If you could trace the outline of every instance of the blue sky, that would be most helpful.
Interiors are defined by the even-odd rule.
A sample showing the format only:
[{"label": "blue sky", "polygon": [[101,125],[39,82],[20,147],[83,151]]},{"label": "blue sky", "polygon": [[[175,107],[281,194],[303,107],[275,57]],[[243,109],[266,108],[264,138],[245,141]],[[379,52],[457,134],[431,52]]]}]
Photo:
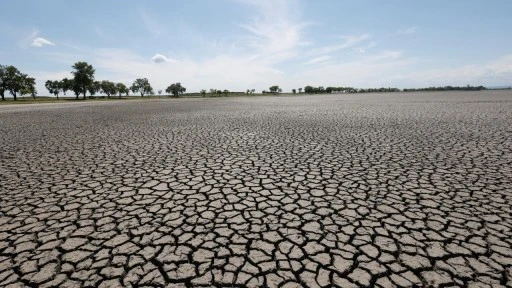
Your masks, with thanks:
[{"label": "blue sky", "polygon": [[22,71],[37,78],[39,95],[47,93],[42,83],[47,80],[69,77],[72,63],[85,60],[96,67],[96,80],[109,80],[131,84],[135,78],[147,77],[157,91],[175,82],[180,82],[191,91],[214,88],[241,91],[254,88],[259,91],[278,84],[286,91],[307,85],[370,87],[414,87],[473,84],[490,86],[512,84],[512,0],[482,0],[376,1],[306,0],[252,0],[126,1],[7,0],[0,2],[0,11],[4,12],[0,22],[0,64],[17,66]]}]

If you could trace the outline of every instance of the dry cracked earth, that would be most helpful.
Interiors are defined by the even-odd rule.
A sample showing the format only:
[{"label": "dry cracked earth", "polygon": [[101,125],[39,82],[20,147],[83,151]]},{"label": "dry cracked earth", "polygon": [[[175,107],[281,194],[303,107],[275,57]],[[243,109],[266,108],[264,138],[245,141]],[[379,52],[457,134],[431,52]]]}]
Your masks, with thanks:
[{"label": "dry cracked earth", "polygon": [[476,92],[472,93],[431,93],[161,100],[6,106],[0,107],[0,287],[416,287],[512,287],[512,92]]}]

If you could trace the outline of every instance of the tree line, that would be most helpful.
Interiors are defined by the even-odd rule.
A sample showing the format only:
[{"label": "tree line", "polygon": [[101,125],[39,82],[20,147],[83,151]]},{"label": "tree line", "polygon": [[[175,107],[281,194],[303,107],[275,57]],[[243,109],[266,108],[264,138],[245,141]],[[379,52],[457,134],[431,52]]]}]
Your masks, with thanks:
[{"label": "tree line", "polygon": [[[130,91],[134,93],[139,93],[141,97],[149,95],[154,95],[154,91],[147,78],[137,78],[129,88],[124,83],[116,83],[108,80],[98,81],[95,80],[95,68],[86,62],[77,62],[72,67],[71,73],[73,77],[60,80],[47,80],[44,85],[48,91],[58,99],[62,92],[65,96],[68,91],[73,91],[77,100],[81,94],[85,100],[88,94],[92,97],[99,93],[103,93],[109,98],[117,95],[120,99],[122,95],[129,96]],[[487,89],[483,86],[453,86],[418,88],[409,88],[401,90],[397,88],[364,88],[342,87],[326,87],[322,86],[316,87],[308,85],[303,88],[292,89],[292,94],[300,93],[313,94],[336,93],[358,93],[389,92],[438,91],[478,91]],[[29,95],[35,98],[37,94],[35,83],[35,79],[21,72],[15,66],[10,66],[0,65],[0,96],[4,101],[6,92],[9,92],[16,101],[18,96]],[[173,97],[178,97],[186,92],[186,88],[178,82],[170,85],[164,91]],[[235,93],[228,90],[210,89],[208,93],[204,88],[200,93],[204,98],[207,93],[213,96],[229,95],[229,93]],[[263,94],[278,94],[284,91],[277,85],[273,85],[267,90],[262,91]],[[255,89],[247,89],[246,94],[255,94]],[[158,90],[158,94],[162,95],[162,90]]]},{"label": "tree line", "polygon": [[483,86],[474,86],[468,85],[466,86],[450,86],[438,87],[418,88],[411,88],[403,89],[404,92],[426,91],[477,91],[486,90],[487,88]]},{"label": "tree line", "polygon": [[[95,71],[94,67],[86,62],[77,62],[72,67],[71,73],[73,77],[67,78],[60,80],[47,80],[44,85],[48,91],[58,99],[61,93],[65,95],[68,91],[72,91],[77,99],[82,95],[84,100],[88,95],[92,98],[99,93],[103,93],[109,98],[117,95],[120,99],[122,95],[129,96],[130,91],[134,93],[138,93],[143,97],[149,95],[154,95],[154,91],[147,78],[137,78],[129,88],[123,83],[116,83],[108,80],[98,81],[95,80]],[[30,77],[26,74],[20,72],[16,67],[0,65],[0,97],[5,101],[5,93],[9,92],[16,101],[18,96],[30,94],[35,98],[37,94],[35,86],[35,78]],[[170,85],[164,90],[170,95],[177,97],[185,93],[186,89],[179,82]],[[163,90],[158,90],[160,95]]]},{"label": "tree line", "polygon": [[155,93],[147,78],[137,78],[129,88],[123,83],[115,83],[109,80],[95,81],[95,70],[92,65],[91,65],[86,62],[77,62],[72,67],[71,73],[73,76],[71,79],[65,78],[61,80],[49,80],[44,83],[49,92],[58,98],[61,91],[65,96],[67,91],[73,91],[77,100],[81,94],[85,100],[88,92],[90,97],[94,97],[97,93],[103,93],[109,98],[116,95],[120,98],[124,95],[128,96],[131,91],[135,93],[140,93],[141,97]]}]

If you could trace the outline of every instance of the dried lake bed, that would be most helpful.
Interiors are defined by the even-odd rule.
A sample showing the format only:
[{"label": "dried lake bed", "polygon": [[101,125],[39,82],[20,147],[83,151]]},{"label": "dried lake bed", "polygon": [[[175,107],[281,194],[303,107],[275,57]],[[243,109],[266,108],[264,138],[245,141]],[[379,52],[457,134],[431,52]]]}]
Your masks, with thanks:
[{"label": "dried lake bed", "polygon": [[125,101],[0,106],[0,273],[0,287],[119,287],[358,287],[363,286],[394,287],[431,286],[512,287],[512,91],[485,91],[481,92],[451,92],[314,95]]}]

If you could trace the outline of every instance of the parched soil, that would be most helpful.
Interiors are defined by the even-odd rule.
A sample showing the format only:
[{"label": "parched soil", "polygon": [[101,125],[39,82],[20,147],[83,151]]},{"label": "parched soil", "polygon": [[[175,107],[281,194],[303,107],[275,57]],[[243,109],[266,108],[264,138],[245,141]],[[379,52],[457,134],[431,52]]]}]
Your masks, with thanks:
[{"label": "parched soil", "polygon": [[464,93],[417,93],[201,99],[184,99],[6,106],[0,108],[0,287],[116,287],[120,286],[195,287],[441,287],[445,286],[512,287],[512,92],[468,92]]}]

